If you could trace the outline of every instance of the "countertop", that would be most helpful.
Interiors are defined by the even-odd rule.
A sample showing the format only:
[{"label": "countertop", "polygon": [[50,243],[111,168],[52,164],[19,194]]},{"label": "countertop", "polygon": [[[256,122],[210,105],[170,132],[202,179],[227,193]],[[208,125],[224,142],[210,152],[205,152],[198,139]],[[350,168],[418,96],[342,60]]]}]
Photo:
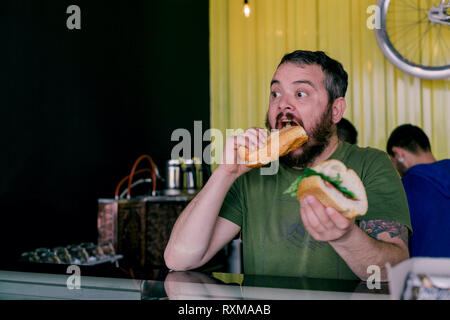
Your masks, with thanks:
[{"label": "countertop", "polygon": [[0,270],[0,299],[9,300],[75,299],[80,300],[209,300],[244,300],[248,299],[271,300],[390,300],[387,283],[383,283],[381,289],[368,289],[365,282],[358,281],[262,276],[216,272],[170,272],[166,270],[148,270],[147,275],[140,274],[137,278],[132,274],[114,275],[114,277],[85,275],[84,269],[80,269],[79,278],[75,278],[77,272],[67,270],[57,273],[29,272],[5,270]]}]

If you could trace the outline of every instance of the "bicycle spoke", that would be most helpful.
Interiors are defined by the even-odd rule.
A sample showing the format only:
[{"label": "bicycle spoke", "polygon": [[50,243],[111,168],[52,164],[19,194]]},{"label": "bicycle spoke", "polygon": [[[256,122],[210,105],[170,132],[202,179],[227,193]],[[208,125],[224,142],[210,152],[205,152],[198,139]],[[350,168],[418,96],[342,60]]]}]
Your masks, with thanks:
[{"label": "bicycle spoke", "polygon": [[[431,27],[432,29],[432,23],[430,22],[427,26],[426,30],[425,30],[417,41],[413,42],[413,46],[406,48],[405,47],[405,52],[415,52],[417,48],[418,49],[419,49],[423,47],[423,40],[425,36],[430,30]],[[416,61],[419,62],[423,60],[423,55],[421,51],[422,50],[417,50],[418,56]]]},{"label": "bicycle spoke", "polygon": [[[443,44],[442,46],[443,50],[442,51],[444,56],[444,60],[443,65],[449,65],[450,63],[450,59],[449,54],[445,55],[446,53],[450,53],[450,47],[448,46],[447,45],[447,41],[445,40],[450,38],[450,34],[446,37],[444,37],[444,36],[440,38],[441,41],[439,42]],[[444,30],[445,32],[445,29]]]},{"label": "bicycle spoke", "polygon": [[[406,27],[414,27],[412,26],[417,25],[429,22],[430,21],[426,18],[424,18],[419,21],[411,22],[409,23],[397,24],[396,21],[392,21],[391,25],[392,24],[393,25],[392,28],[395,28],[402,27],[402,29]],[[386,27],[388,27],[387,21],[386,23]]]},{"label": "bicycle spoke", "polygon": [[[444,47],[443,45],[443,41],[439,41],[439,47],[441,48],[440,52],[442,53],[443,52],[445,53],[446,52]],[[442,64],[445,65],[446,61],[445,56],[443,56],[443,59]],[[439,62],[441,61],[439,58]],[[447,52],[449,52],[448,50]]]},{"label": "bicycle spoke", "polygon": [[390,10],[386,13],[389,14],[399,14],[416,12],[419,13],[427,15],[428,10],[423,9],[403,9],[401,10]]},{"label": "bicycle spoke", "polygon": [[393,4],[389,7],[395,8],[393,7],[398,8],[396,7],[402,8],[416,10],[422,10],[426,11],[427,9],[422,8],[413,6],[411,3],[411,1],[404,1],[402,4],[404,5],[400,5],[399,1],[396,1],[394,6],[394,1],[391,1],[391,4]]},{"label": "bicycle spoke", "polygon": [[403,39],[404,36],[411,32],[411,27],[405,28],[399,28],[401,29],[396,28],[397,33],[392,34],[392,31],[391,34],[390,39],[392,43],[397,42],[397,40]]},{"label": "bicycle spoke", "polygon": [[[421,38],[417,41],[409,42],[404,46],[396,50],[401,53],[404,57],[411,61],[420,61],[421,57],[420,50],[415,50],[419,48],[420,48],[421,42]],[[416,51],[418,56],[416,57],[419,58],[415,60],[416,56],[412,56]],[[429,30],[429,26],[423,34],[424,36]]]},{"label": "bicycle spoke", "polygon": [[387,26],[388,22],[399,26],[410,25],[419,24],[424,22],[429,21],[428,17],[426,16],[419,20],[419,21],[411,19],[407,20],[398,20],[394,18],[392,18],[386,19],[386,24]]},{"label": "bicycle spoke", "polygon": [[[441,39],[441,35],[442,25],[439,25],[439,26],[436,38],[436,42],[434,46],[432,46],[433,54],[435,55],[432,57],[436,57],[441,51],[439,51],[441,41],[438,41]],[[440,62],[440,60],[441,59],[437,58],[435,59],[439,59],[438,61]],[[441,65],[439,62],[438,66],[439,65]]]}]

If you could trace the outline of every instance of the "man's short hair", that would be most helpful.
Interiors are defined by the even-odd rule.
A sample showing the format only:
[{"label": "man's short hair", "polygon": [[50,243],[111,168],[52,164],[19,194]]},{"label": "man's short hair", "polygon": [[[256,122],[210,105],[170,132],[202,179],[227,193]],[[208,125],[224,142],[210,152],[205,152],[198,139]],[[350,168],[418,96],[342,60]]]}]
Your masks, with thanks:
[{"label": "man's short hair", "polygon": [[337,133],[339,140],[345,141],[351,144],[356,144],[357,142],[357,137],[358,133],[356,129],[351,122],[344,118],[342,118],[337,124]]},{"label": "man's short hair", "polygon": [[341,63],[329,57],[322,51],[308,51],[298,50],[291,53],[284,55],[278,67],[284,63],[289,62],[302,66],[303,65],[309,65],[316,64],[321,67],[325,75],[325,87],[328,93],[329,99],[329,104],[332,104],[338,97],[345,97],[348,85],[348,75]]},{"label": "man's short hair", "polygon": [[392,149],[394,147],[400,147],[406,150],[415,154],[422,152],[431,152],[431,146],[429,140],[427,136],[422,129],[416,126],[409,124],[405,124],[397,127],[391,134],[387,142],[387,151],[391,156],[395,156]]}]

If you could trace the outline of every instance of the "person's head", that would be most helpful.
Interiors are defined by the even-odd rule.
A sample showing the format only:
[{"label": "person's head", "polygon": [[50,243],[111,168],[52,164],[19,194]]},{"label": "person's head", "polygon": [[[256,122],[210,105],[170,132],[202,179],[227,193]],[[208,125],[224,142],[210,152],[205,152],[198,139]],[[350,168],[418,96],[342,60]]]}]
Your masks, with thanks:
[{"label": "person's head", "polygon": [[358,133],[356,129],[351,122],[344,118],[342,118],[337,124],[337,133],[339,140],[347,142],[351,144],[356,144],[357,142],[357,137]]},{"label": "person's head", "polygon": [[336,134],[336,125],[341,119],[346,107],[345,96],[348,84],[348,75],[339,62],[329,57],[323,52],[319,51],[315,52],[298,50],[285,55],[282,59],[272,79],[269,106],[266,122],[267,129],[281,129],[286,120],[291,120],[293,125],[301,125],[308,135],[308,142],[279,160],[291,166],[305,167],[312,163],[324,150],[328,145],[332,136]]},{"label": "person's head", "polygon": [[403,176],[409,168],[417,164],[424,163],[429,163],[434,161],[431,151],[431,146],[428,138],[421,128],[410,124],[405,124],[399,126],[393,130],[387,142],[387,151],[393,163],[401,175]]}]

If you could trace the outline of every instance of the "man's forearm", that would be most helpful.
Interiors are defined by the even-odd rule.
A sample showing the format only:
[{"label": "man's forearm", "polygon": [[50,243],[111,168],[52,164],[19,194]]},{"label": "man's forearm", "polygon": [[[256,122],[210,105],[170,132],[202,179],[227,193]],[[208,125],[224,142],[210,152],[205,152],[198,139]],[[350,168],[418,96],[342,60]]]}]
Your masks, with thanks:
[{"label": "man's forearm", "polygon": [[206,252],[215,226],[218,215],[227,192],[235,180],[235,178],[224,172],[219,167],[213,174],[199,193],[188,205],[179,216],[173,228],[165,253],[166,263],[172,264],[183,265],[181,268],[188,267],[200,261]]},{"label": "man's forearm", "polygon": [[[381,281],[387,281],[386,262],[394,265],[404,260],[409,258],[407,247],[403,245],[401,241],[393,244],[388,233],[379,235],[378,240],[371,237],[355,225],[353,229],[347,234],[343,238],[329,242],[334,249],[343,259],[354,273],[364,281],[371,275],[367,273],[367,268],[371,265],[375,265],[379,267],[381,272]],[[388,240],[383,242],[383,239]]]}]

